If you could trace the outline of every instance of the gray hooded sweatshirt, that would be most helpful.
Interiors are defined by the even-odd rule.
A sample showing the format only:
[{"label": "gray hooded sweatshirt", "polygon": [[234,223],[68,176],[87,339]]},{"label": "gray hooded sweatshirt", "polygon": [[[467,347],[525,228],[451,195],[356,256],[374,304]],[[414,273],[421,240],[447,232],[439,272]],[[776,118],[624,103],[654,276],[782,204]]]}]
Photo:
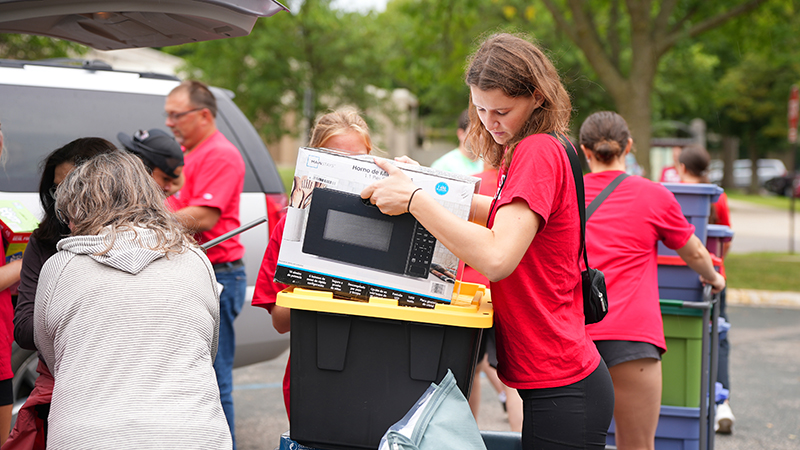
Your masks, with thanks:
[{"label": "gray hooded sweatshirt", "polygon": [[34,336],[37,347],[55,379],[49,422],[48,449],[89,449],[112,448],[161,449],[230,449],[232,445],[229,431],[221,405],[213,365],[217,347],[219,319],[219,294],[212,266],[202,250],[193,247],[165,258],[163,253],[149,249],[156,243],[155,234],[151,229],[119,233],[111,251],[98,256],[107,246],[105,236],[76,236],[63,239],[57,246],[59,252],[47,261],[41,270],[34,308]]}]

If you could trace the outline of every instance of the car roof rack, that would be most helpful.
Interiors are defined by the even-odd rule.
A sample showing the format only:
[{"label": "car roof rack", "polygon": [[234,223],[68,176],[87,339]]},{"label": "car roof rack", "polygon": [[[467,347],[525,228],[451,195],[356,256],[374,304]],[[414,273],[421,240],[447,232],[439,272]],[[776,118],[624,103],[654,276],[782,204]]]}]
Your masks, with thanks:
[{"label": "car roof rack", "polygon": [[21,68],[27,65],[80,69],[96,71],[111,71],[121,73],[131,73],[138,74],[141,78],[156,79],[175,81],[182,81],[177,76],[166,74],[151,72],[143,72],[123,70],[116,70],[109,64],[103,61],[97,60],[88,60],[76,58],[52,58],[48,59],[34,61],[24,60],[20,60],[0,59],[0,67],[16,67]]}]

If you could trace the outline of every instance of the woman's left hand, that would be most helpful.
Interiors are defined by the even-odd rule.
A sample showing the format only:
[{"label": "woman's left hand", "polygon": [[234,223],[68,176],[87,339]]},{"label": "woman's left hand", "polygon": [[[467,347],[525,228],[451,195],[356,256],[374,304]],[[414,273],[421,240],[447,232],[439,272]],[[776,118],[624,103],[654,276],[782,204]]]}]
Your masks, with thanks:
[{"label": "woman's left hand", "polygon": [[387,172],[389,176],[370,185],[361,192],[361,197],[368,200],[379,208],[382,213],[389,215],[399,215],[408,212],[409,200],[412,194],[417,188],[409,177],[401,170],[392,164],[384,160],[376,158],[374,161],[377,166]]},{"label": "woman's left hand", "polygon": [[700,275],[700,281],[705,284],[710,284],[712,287],[712,293],[718,293],[722,291],[726,286],[726,281],[724,277],[720,274],[716,273],[713,280],[709,280]]}]

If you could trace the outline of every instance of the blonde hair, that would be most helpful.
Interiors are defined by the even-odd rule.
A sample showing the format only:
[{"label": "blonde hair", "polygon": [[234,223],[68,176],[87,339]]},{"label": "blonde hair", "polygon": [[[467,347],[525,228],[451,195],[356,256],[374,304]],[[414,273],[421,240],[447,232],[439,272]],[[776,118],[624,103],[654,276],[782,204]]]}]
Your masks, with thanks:
[{"label": "blonde hair", "polygon": [[369,133],[369,128],[367,124],[359,114],[357,110],[349,107],[345,107],[320,116],[317,120],[313,130],[309,144],[310,147],[325,147],[326,144],[332,137],[346,134],[350,132],[357,132],[362,138],[369,154],[373,149],[372,143]]},{"label": "blonde hair", "polygon": [[183,252],[186,247],[194,244],[194,240],[166,207],[164,203],[165,198],[163,192],[146,170],[142,162],[135,156],[123,151],[117,150],[112,152],[95,156],[73,170],[58,187],[56,194],[56,212],[69,222],[73,235],[98,235],[107,230],[108,248],[97,254],[102,255],[111,250],[118,234],[125,231],[135,231],[137,227],[156,231],[157,243],[152,249],[166,254]]},{"label": "blonde hair", "polygon": [[481,123],[471,97],[469,112],[470,126],[466,139],[470,149],[477,150],[482,158],[496,168],[501,164],[510,165],[515,146],[526,137],[533,134],[554,132],[562,134],[567,131],[571,113],[571,101],[553,64],[539,48],[526,38],[504,33],[491,35],[470,58],[465,77],[466,85],[485,91],[498,89],[511,98],[526,97],[533,98],[536,91],[542,95],[543,101],[540,107],[535,109],[517,134],[505,144],[496,143],[489,132]]}]

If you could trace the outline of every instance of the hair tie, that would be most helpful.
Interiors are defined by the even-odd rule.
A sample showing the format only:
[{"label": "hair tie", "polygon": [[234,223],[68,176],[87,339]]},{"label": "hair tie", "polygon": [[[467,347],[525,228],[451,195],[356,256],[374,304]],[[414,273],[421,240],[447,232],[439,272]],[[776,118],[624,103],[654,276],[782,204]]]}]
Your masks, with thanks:
[{"label": "hair tie", "polygon": [[410,213],[410,206],[414,196],[418,191],[422,189],[423,188],[417,187],[412,193],[409,199],[407,207],[407,212]]}]

